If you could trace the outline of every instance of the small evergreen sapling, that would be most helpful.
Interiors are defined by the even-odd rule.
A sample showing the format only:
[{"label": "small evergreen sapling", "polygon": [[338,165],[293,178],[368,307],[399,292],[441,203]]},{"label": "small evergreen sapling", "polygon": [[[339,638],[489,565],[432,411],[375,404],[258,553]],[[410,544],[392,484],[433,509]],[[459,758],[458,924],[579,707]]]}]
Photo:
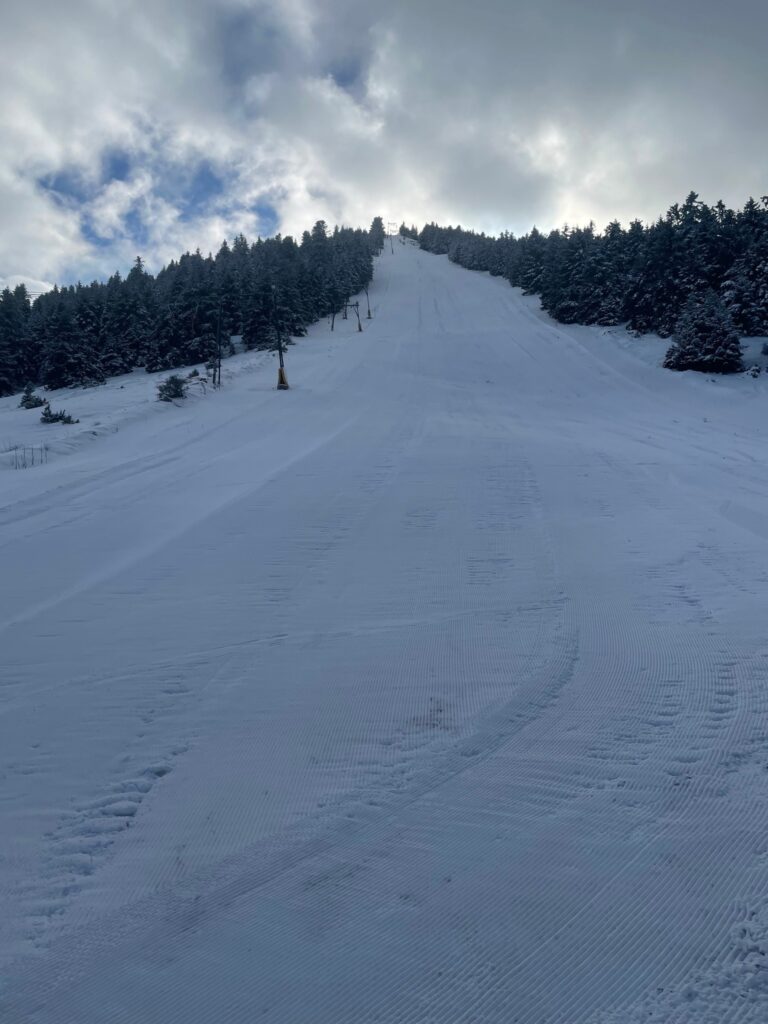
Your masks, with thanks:
[{"label": "small evergreen sapling", "polygon": [[34,387],[30,382],[25,388],[19,403],[19,408],[32,409],[41,407],[47,404],[45,399],[38,396],[34,393]]},{"label": "small evergreen sapling", "polygon": [[695,370],[703,372],[726,374],[743,371],[742,352],[739,337],[730,314],[717,294],[711,290],[694,293],[687,299],[675,324],[674,340],[664,359],[664,367],[676,370]]},{"label": "small evergreen sapling", "polygon": [[64,409],[54,412],[51,408],[48,402],[44,402],[43,411],[41,415],[41,423],[51,424],[59,422],[70,425],[79,423],[79,419],[73,419]]},{"label": "small evergreen sapling", "polygon": [[157,385],[158,401],[171,402],[177,399],[182,399],[186,397],[187,391],[187,382],[180,375],[172,375]]}]

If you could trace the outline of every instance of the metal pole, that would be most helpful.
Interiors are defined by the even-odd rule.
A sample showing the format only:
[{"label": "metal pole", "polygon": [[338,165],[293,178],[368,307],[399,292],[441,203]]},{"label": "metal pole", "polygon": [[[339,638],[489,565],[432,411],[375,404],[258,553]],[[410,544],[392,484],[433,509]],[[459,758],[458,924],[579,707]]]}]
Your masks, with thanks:
[{"label": "metal pole", "polygon": [[282,341],[278,315],[277,296],[277,289],[275,285],[272,286],[273,296],[273,316],[274,326],[276,333],[277,346],[279,359],[278,379],[277,390],[288,390],[289,386],[285,372],[284,363]]},{"label": "metal pole", "polygon": [[218,308],[216,342],[217,340],[217,355],[216,366],[214,376],[214,388],[220,388],[221,380],[221,364],[222,360],[221,339],[221,301]]}]

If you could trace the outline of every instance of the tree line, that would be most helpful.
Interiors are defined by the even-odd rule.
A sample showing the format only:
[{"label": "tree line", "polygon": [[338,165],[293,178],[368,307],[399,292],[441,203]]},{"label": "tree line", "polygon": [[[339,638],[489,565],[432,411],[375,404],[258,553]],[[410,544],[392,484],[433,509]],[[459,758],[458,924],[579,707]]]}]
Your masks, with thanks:
[{"label": "tree line", "polygon": [[[673,339],[665,362],[670,368],[733,372],[743,369],[739,337],[768,335],[768,195],[758,202],[750,198],[741,210],[733,211],[720,202],[709,207],[692,191],[683,203],[673,205],[664,216],[648,226],[635,219],[627,229],[614,220],[601,234],[593,227],[564,227],[545,234],[534,228],[519,239],[508,233],[493,237],[454,227],[426,224],[418,235],[419,245],[428,252],[446,254],[459,265],[503,277],[526,293],[540,296],[543,308],[560,323],[625,325],[636,333],[656,333]],[[400,232],[412,236],[404,224]]]},{"label": "tree line", "polygon": [[251,243],[241,234],[230,244],[225,240],[216,255],[187,252],[152,276],[139,256],[125,278],[116,272],[108,281],[57,287],[31,301],[24,284],[0,294],[0,395],[11,394],[30,384],[50,389],[102,383],[105,379],[143,366],[150,372],[214,360],[221,337],[227,354],[233,354],[232,336],[241,336],[245,349],[272,348],[278,329],[284,337],[303,335],[309,325],[342,309],[351,296],[368,287],[373,276],[373,257],[383,248],[385,233],[382,218],[376,217],[368,231],[341,227],[330,230],[321,219],[299,241],[279,235]]}]

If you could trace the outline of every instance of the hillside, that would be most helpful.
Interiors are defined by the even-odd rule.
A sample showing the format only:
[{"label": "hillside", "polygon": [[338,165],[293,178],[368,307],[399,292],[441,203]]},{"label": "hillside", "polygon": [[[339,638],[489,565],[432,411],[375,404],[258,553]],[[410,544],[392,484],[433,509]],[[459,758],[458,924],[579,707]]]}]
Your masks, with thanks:
[{"label": "hillside", "polygon": [[[286,355],[290,392],[276,392],[274,355],[246,352],[225,362],[224,387],[173,406],[153,401],[157,377],[140,370],[95,389],[51,393],[81,423],[46,427],[14,397],[0,399],[0,651],[0,1019],[17,1024],[129,1024],[440,1022],[614,1024],[644,1020],[760,1023],[767,1018],[768,651],[763,598],[768,580],[768,381],[743,375],[722,378],[660,369],[665,343],[608,329],[557,325],[504,280],[470,272],[406,243],[376,258],[371,321],[316,324]],[[43,466],[14,471],[12,450],[48,445]]]}]

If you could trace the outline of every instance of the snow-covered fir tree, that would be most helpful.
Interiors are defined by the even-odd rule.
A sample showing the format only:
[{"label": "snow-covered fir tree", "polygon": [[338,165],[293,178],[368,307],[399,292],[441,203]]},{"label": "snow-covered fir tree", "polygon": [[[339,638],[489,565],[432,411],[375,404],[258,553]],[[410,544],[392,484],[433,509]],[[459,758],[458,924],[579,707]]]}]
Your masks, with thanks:
[{"label": "snow-covered fir tree", "polygon": [[664,364],[669,369],[698,371],[722,374],[738,372],[743,369],[741,344],[731,316],[720,298],[714,290],[708,289],[690,295],[686,301],[675,325],[674,340],[665,357]]}]

